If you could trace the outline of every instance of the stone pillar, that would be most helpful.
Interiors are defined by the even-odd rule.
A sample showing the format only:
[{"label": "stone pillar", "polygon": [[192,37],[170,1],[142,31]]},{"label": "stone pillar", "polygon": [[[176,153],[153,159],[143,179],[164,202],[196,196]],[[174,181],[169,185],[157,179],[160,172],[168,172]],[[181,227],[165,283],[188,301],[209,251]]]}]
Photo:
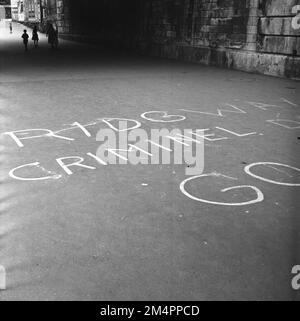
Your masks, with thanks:
[{"label": "stone pillar", "polygon": [[259,12],[259,0],[249,0],[249,14],[247,28],[247,35],[246,44],[244,48],[244,49],[252,51],[256,51],[257,49],[257,36],[258,32]]}]

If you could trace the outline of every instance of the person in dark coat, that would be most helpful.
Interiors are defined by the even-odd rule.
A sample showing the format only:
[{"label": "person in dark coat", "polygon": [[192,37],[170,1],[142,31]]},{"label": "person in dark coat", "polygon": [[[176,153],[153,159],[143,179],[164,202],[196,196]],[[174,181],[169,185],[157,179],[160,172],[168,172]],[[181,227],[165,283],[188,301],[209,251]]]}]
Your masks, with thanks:
[{"label": "person in dark coat", "polygon": [[46,35],[48,36],[48,42],[51,46],[53,48],[57,47],[57,42],[58,44],[57,37],[57,33],[52,24],[50,24],[47,31]]},{"label": "person in dark coat", "polygon": [[38,45],[38,43],[39,39],[37,26],[35,26],[32,32],[32,39],[34,42],[35,47],[39,46]]},{"label": "person in dark coat", "polygon": [[28,51],[28,41],[29,37],[27,33],[27,30],[24,30],[24,32],[22,36],[23,40],[23,43],[25,47],[25,51]]}]

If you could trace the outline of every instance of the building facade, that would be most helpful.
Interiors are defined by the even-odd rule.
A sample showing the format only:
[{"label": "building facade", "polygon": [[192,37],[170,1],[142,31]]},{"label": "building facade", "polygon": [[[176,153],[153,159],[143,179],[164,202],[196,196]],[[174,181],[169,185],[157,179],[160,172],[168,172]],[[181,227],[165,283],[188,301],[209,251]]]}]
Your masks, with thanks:
[{"label": "building facade", "polygon": [[12,4],[11,8],[12,16],[12,20],[14,21],[16,21],[20,20],[18,18],[18,7],[16,2],[14,5]]},{"label": "building facade", "polygon": [[25,21],[25,16],[24,5],[24,1],[22,0],[20,0],[17,2],[18,14],[16,18],[16,20],[21,22]]},{"label": "building facade", "polygon": [[68,22],[69,20],[65,18],[65,14],[68,10],[64,4],[64,1],[60,0],[19,0],[17,3],[17,9],[14,10],[15,14],[15,20],[31,24],[32,23],[36,24],[39,23],[41,29],[44,30],[47,28],[47,24],[50,23],[54,24],[59,30],[60,32],[67,33],[69,32],[68,27]]},{"label": "building facade", "polygon": [[40,16],[41,7],[40,6],[40,1],[38,0],[24,0],[24,20],[29,22],[33,22],[37,23],[40,22],[41,17]]},{"label": "building facade", "polygon": [[11,20],[12,16],[11,9],[11,0],[0,0],[0,22],[3,21]]},{"label": "building facade", "polygon": [[40,15],[40,5],[39,0],[19,0],[15,2],[14,6],[12,6],[12,16],[13,20],[21,22],[24,22],[39,23],[41,18]]}]

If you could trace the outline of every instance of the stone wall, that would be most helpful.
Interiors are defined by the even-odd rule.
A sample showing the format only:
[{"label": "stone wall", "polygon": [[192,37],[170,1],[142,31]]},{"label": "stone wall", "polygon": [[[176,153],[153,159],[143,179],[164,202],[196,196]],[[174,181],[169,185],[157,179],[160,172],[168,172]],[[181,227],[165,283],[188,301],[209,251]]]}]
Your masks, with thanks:
[{"label": "stone wall", "polygon": [[87,0],[83,1],[71,0],[47,0],[56,2],[57,15],[56,20],[61,36],[70,39],[92,42],[110,46],[131,48],[145,54],[231,68],[283,77],[300,78],[300,0]]},{"label": "stone wall", "polygon": [[59,33],[71,34],[70,15],[70,6],[68,1],[58,0],[56,1],[57,19],[57,25]]},{"label": "stone wall", "polygon": [[201,63],[208,65],[214,65],[277,76],[295,78],[300,78],[300,0],[177,0],[173,1],[147,0],[144,10],[144,23],[142,34],[141,47],[145,53],[149,53],[153,55]]},{"label": "stone wall", "polygon": [[262,52],[287,55],[300,56],[300,14],[298,19],[295,13],[300,12],[300,1],[296,0],[269,0],[263,2],[261,6],[261,16],[259,22],[259,28],[258,51]]},{"label": "stone wall", "polygon": [[151,1],[147,0],[145,6],[144,14],[148,17],[144,21],[145,24],[144,29],[151,41],[156,43],[173,42],[182,43],[194,46],[228,47],[241,48],[246,42],[247,23],[248,13],[247,0],[165,0],[167,1],[155,0]]}]

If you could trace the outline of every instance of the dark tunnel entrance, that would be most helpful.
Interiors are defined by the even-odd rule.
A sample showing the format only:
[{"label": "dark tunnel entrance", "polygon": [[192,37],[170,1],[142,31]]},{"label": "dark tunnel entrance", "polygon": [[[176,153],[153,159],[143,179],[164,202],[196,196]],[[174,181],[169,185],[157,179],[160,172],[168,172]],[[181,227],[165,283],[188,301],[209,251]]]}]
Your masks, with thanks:
[{"label": "dark tunnel entrance", "polygon": [[47,23],[54,23],[57,27],[61,38],[83,42],[96,43],[108,47],[132,49],[144,54],[192,62],[284,77],[298,78],[300,74],[300,44],[299,40],[300,32],[299,6],[297,1],[262,0],[258,1],[236,0],[223,1],[191,0],[100,0],[73,1],[69,0],[6,0],[12,3],[12,19],[31,26],[37,23],[45,32]]},{"label": "dark tunnel entrance", "polygon": [[69,7],[64,7],[64,11],[69,9],[69,23],[66,24],[62,23],[62,31],[68,33],[75,35],[87,36],[89,39],[93,38],[102,43],[109,46],[114,45],[119,47],[130,43],[130,39],[136,40],[139,33],[140,21],[142,21],[143,9],[142,2],[137,0],[127,1],[121,1],[117,0],[109,1],[101,1],[87,0],[84,4],[84,7],[80,1],[69,1]]}]

